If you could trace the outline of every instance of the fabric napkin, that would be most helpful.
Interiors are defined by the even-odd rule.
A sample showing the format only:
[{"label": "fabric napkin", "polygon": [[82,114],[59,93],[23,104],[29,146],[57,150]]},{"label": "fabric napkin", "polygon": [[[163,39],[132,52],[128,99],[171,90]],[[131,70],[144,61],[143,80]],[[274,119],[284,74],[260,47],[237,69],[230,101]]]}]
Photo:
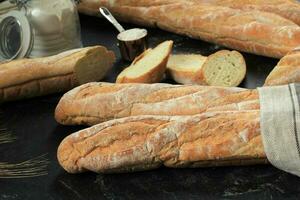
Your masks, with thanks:
[{"label": "fabric napkin", "polygon": [[300,84],[289,84],[289,85],[270,87],[266,87],[258,88],[261,108],[261,129],[264,147],[267,157],[271,164],[280,169],[298,176],[300,176],[300,147],[299,143],[300,139],[300,112],[299,108],[300,102]]}]

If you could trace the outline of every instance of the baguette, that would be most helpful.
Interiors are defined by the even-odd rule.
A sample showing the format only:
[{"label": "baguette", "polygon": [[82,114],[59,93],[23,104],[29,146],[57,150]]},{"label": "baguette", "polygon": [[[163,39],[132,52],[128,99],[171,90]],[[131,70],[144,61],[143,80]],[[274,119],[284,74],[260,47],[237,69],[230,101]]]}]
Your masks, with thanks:
[{"label": "baguette", "polygon": [[[198,114],[203,112],[210,108],[222,105],[224,110],[232,109],[233,110],[241,110],[250,107],[259,108],[259,103],[254,107],[251,101],[258,100],[258,95],[256,90],[249,90],[238,88],[230,88],[202,86],[158,84],[121,84],[99,83],[89,83],[76,88],[70,91],[63,96],[56,107],[55,114],[55,118],[60,124],[69,125],[94,125],[106,121],[117,118],[140,115],[189,115]],[[250,105],[240,105],[239,102],[249,101]]]},{"label": "baguette", "polygon": [[116,83],[153,83],[160,82],[163,78],[170,53],[172,52],[173,41],[165,41],[153,49],[149,49],[136,58],[131,65],[120,73],[117,78]]},{"label": "baguette", "polygon": [[290,53],[281,59],[277,65],[268,76],[265,82],[264,86],[283,85],[291,83],[299,83],[300,81],[300,51],[298,50],[299,51],[294,51]]},{"label": "baguette", "polygon": [[246,73],[246,65],[245,61],[243,57],[239,52],[235,51],[221,50],[207,57],[199,55],[177,55],[171,56],[167,64],[167,68],[171,76],[176,82],[184,84],[196,84],[213,86],[234,87],[238,86],[242,81],[245,77]]},{"label": "baguette", "polygon": [[92,171],[98,173],[105,173],[128,172],[153,169],[157,168],[161,166],[181,168],[184,167],[199,167],[233,165],[258,164],[266,163],[267,161],[262,142],[262,138],[260,132],[259,111],[255,110],[253,111],[217,112],[205,113],[200,115],[175,117],[167,116],[140,116],[118,119],[103,123],[70,135],[63,140],[59,146],[57,154],[60,165],[69,173],[80,173],[86,171]]},{"label": "baguette", "polygon": [[101,80],[106,74],[112,65],[115,59],[114,53],[101,46],[97,46],[93,47],[90,47],[68,51],[54,56],[42,58],[17,60],[5,63],[0,65],[0,102],[15,100],[66,91],[71,89],[74,87],[84,83]]},{"label": "baguette", "polygon": [[189,36],[198,39],[226,46],[227,47],[246,52],[277,58],[282,57],[299,45],[300,41],[300,27],[292,21],[275,14],[271,13],[254,10],[246,11],[226,7],[209,5],[197,3],[190,1],[173,1],[173,3],[169,1],[159,0],[154,1],[146,0],[140,2],[132,0],[128,0],[124,3],[120,0],[111,1],[107,0],[83,0],[79,7],[79,11],[88,14],[98,15],[98,8],[102,6],[108,7],[119,20],[121,20],[142,25],[158,27],[165,30]]},{"label": "baguette", "polygon": [[300,25],[300,6],[299,1],[295,0],[190,0],[199,3],[205,3],[211,5],[224,6],[239,9],[245,10],[246,11],[257,10],[274,13],[279,15],[294,22],[299,25]]}]

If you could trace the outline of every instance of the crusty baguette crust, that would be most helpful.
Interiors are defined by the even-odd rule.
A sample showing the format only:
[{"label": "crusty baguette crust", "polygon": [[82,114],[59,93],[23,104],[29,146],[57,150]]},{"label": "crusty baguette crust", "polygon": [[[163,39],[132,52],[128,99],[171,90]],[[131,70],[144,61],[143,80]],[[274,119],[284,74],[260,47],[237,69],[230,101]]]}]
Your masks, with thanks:
[{"label": "crusty baguette crust", "polygon": [[211,106],[205,111],[207,112],[211,112],[228,111],[232,111],[255,110],[259,110],[260,108],[260,104],[259,99],[254,99],[256,100],[246,100],[241,102],[231,103],[223,105],[213,106],[209,105]]},{"label": "crusty baguette crust", "polygon": [[114,120],[100,124],[73,134],[65,138],[60,145],[57,152],[59,164],[70,173],[78,173],[86,171],[91,171],[99,173],[127,172],[152,169],[156,168],[162,165],[169,167],[186,167],[217,166],[230,164],[234,165],[246,163],[250,164],[266,163],[266,156],[264,150],[260,133],[259,111],[256,110],[252,111],[218,112],[204,113],[200,115],[175,117],[165,116],[138,116]]},{"label": "crusty baguette crust", "polygon": [[85,0],[79,5],[79,10],[88,14],[97,14],[99,6],[106,6],[121,20],[134,23],[151,26],[155,26],[165,30],[181,34],[226,46],[238,50],[271,57],[280,58],[296,47],[300,42],[300,27],[293,22],[278,15],[271,13],[254,10],[247,11],[225,7],[202,4],[191,1],[175,1],[171,3],[168,1],[161,1],[161,5],[155,0],[153,5],[149,0],[138,3],[135,1],[126,1],[126,5],[120,1],[97,0],[97,1]]},{"label": "crusty baguette crust", "polygon": [[283,85],[291,83],[299,83],[300,81],[300,50],[291,52],[280,60],[276,67],[273,70],[268,76],[265,82],[264,86]]},{"label": "crusty baguette crust", "polygon": [[[94,58],[89,56],[100,52],[104,52],[104,56],[103,59],[107,59],[107,66],[111,66],[115,58],[113,52],[109,51],[106,48],[99,46],[90,47],[68,51],[54,56],[42,58],[17,60],[5,63],[0,65],[0,102],[8,101],[39,96],[53,93],[66,91],[71,89],[81,83],[78,79],[78,75],[73,71],[78,67],[88,59],[92,59]],[[99,77],[100,81],[103,77]],[[108,69],[102,69],[106,71]],[[89,60],[88,62],[93,62]],[[92,61],[97,62],[97,60]]]},{"label": "crusty baguette crust", "polygon": [[239,9],[246,10],[244,11],[258,10],[272,13],[277,14],[296,23],[296,24],[300,25],[300,5],[298,1],[296,0],[189,0],[191,1],[199,3],[205,3],[211,5],[224,6]]},{"label": "crusty baguette crust", "polygon": [[[241,110],[249,107],[259,108],[259,103],[254,107],[251,101],[258,100],[258,95],[256,90],[249,90],[238,88],[231,88],[213,87],[193,85],[184,85],[154,84],[121,84],[99,83],[90,83],[78,87],[65,94],[61,99],[56,108],[55,115],[55,119],[60,123],[66,125],[91,125],[117,118],[140,115],[189,115],[198,114],[206,111],[207,109],[219,106],[223,106],[224,110],[232,109],[233,110]],[[246,103],[238,104],[247,100],[251,104],[247,107]]]}]

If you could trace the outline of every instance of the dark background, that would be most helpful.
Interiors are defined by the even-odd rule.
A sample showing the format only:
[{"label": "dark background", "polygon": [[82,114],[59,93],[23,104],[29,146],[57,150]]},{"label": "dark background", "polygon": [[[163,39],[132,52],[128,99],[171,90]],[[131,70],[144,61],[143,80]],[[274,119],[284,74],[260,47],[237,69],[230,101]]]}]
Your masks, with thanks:
[{"label": "dark background", "polygon": [[[230,167],[187,169],[172,169],[162,168],[157,170],[127,174],[104,175],[92,173],[73,175],[67,173],[57,164],[56,153],[57,147],[64,137],[82,128],[83,127],[65,127],[56,123],[53,116],[55,108],[62,94],[3,104],[0,108],[2,112],[1,123],[18,138],[14,143],[0,145],[0,162],[18,163],[40,155],[45,154],[50,161],[48,168],[48,175],[34,178],[18,179],[0,179],[0,199],[75,199],[171,199],[300,199],[300,178],[278,170],[269,165],[262,165],[246,167]],[[85,46],[100,44],[114,51],[118,59],[105,81],[111,82],[115,80],[117,74],[128,64],[121,61],[116,42],[117,31],[103,19],[81,16],[83,42]],[[165,40],[171,40],[175,41],[174,53],[197,53],[208,55],[222,49],[221,47],[158,30],[149,29],[149,45],[153,46]],[[262,85],[267,75],[276,64],[278,60],[248,54],[244,54],[248,68],[247,76],[241,87],[254,88]],[[129,24],[124,24],[125,28],[132,28]]]}]

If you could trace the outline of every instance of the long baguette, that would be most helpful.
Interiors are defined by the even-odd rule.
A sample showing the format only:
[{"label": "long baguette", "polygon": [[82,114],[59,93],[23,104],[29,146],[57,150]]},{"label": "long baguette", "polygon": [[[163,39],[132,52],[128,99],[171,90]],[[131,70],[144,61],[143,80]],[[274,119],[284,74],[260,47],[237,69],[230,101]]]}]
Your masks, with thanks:
[{"label": "long baguette", "polygon": [[264,85],[267,86],[278,85],[282,85],[292,83],[299,83],[300,81],[300,50],[291,52],[280,60],[276,67],[273,70],[268,76],[266,80]]},{"label": "long baguette", "polygon": [[124,1],[118,0],[113,1],[105,0],[83,0],[79,6],[79,10],[84,13],[97,15],[99,6],[107,6],[120,20],[150,26],[155,26],[165,30],[215,43],[238,50],[271,57],[280,58],[300,44],[300,27],[293,22],[278,15],[271,13],[254,10],[246,11],[225,7],[202,4],[191,1],[174,1],[158,0],[154,1],[146,0],[139,2],[135,0]]},{"label": "long baguette", "polygon": [[[234,110],[244,109],[250,107],[259,108],[259,104],[253,105],[253,100],[258,100],[258,95],[256,90],[249,90],[238,88],[230,88],[189,85],[149,84],[121,84],[99,83],[89,83],[71,90],[62,97],[55,111],[55,117],[58,122],[65,125],[77,125],[82,124],[87,125],[91,125],[117,118],[140,115],[189,115],[198,114],[205,111],[210,108],[218,106],[223,106],[224,110],[228,110],[230,107]],[[239,102],[250,101],[249,104],[240,105]]]},{"label": "long baguette", "polygon": [[240,9],[246,11],[261,11],[276,14],[293,22],[300,25],[300,5],[299,1],[295,0],[234,0],[116,0],[112,1],[102,0],[82,0],[83,4],[79,6],[79,10],[85,13],[95,15],[93,7],[100,3],[109,3],[110,6],[116,6],[114,5],[123,6],[158,6],[179,3],[190,3],[203,4],[212,6],[216,6],[229,7],[235,9]]},{"label": "long baguette", "polygon": [[259,111],[255,110],[253,111],[217,112],[205,113],[200,115],[175,117],[165,116],[138,116],[114,120],[100,124],[73,134],[65,138],[59,146],[57,154],[59,163],[64,169],[70,173],[78,173],[86,171],[90,171],[101,173],[130,172],[157,168],[162,165],[169,167],[203,167],[212,166],[253,164],[266,163],[266,157],[264,150],[260,133]]},{"label": "long baguette", "polygon": [[87,82],[101,80],[106,74],[112,65],[115,59],[114,53],[101,46],[96,46],[94,47],[90,47],[68,51],[54,56],[42,58],[29,59],[25,59],[8,62],[0,65],[0,102],[8,101],[44,95],[59,92],[63,92],[71,89],[74,87]]},{"label": "long baguette", "polygon": [[189,1],[200,3],[205,3],[210,5],[225,6],[233,8],[241,9],[246,11],[257,10],[274,13],[279,15],[296,23],[296,24],[300,25],[300,6],[299,1],[295,0],[191,0]]}]

